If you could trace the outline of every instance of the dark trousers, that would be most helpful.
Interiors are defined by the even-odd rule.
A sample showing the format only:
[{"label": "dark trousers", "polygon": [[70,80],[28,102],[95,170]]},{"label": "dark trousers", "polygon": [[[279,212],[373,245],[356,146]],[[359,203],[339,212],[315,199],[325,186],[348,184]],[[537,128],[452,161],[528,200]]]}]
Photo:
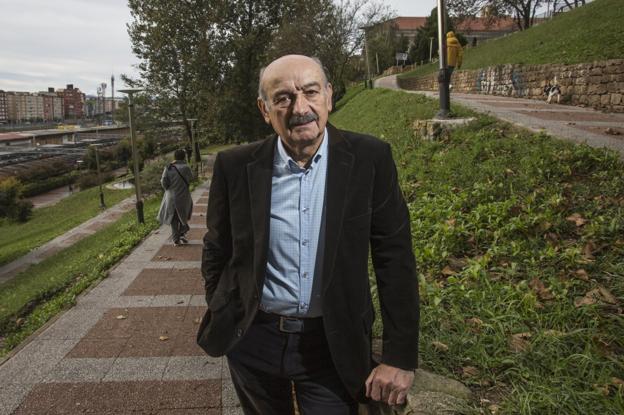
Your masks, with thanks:
[{"label": "dark trousers", "polygon": [[245,415],[293,415],[293,384],[300,415],[358,415],[358,405],[349,394],[342,383],[332,361],[322,326],[316,329],[302,333],[285,333],[279,330],[279,322],[256,318],[246,335],[227,356],[232,379],[243,410]]},{"label": "dark trousers", "polygon": [[183,224],[180,219],[177,211],[175,211],[173,217],[171,221],[172,239],[175,242],[179,242],[180,238],[185,235],[190,228],[187,224]]}]

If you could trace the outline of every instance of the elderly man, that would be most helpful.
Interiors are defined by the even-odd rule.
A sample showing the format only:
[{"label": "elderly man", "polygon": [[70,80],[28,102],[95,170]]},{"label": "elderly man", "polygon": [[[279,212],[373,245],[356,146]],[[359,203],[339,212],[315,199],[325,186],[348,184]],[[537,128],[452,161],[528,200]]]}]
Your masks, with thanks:
[{"label": "elderly man", "polygon": [[[413,380],[413,369],[417,368],[419,311],[417,278],[411,244],[409,214],[399,186],[389,145],[373,137],[339,130],[327,123],[332,106],[332,89],[318,60],[293,54],[275,60],[261,72],[258,104],[261,114],[278,134],[271,138],[217,154],[210,191],[202,264],[208,309],[198,332],[198,342],[212,357],[227,354],[232,379],[245,414],[274,415],[293,413],[293,389],[301,414],[357,414],[357,403],[371,399],[391,404],[402,403]],[[371,358],[371,329],[374,318],[368,275],[369,244],[376,276],[384,328],[381,364],[374,365]]]}]

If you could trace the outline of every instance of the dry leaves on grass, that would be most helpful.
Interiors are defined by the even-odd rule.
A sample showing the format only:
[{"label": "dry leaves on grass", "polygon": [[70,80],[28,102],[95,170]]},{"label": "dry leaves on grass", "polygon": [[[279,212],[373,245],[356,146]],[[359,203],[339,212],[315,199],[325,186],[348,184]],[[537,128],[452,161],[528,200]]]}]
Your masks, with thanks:
[{"label": "dry leaves on grass", "polygon": [[550,289],[546,288],[543,282],[537,278],[533,278],[529,283],[529,286],[541,300],[551,300],[555,297],[550,291]]},{"label": "dry leaves on grass", "polygon": [[532,334],[528,332],[520,333],[511,335],[508,341],[509,347],[512,352],[518,353],[526,351],[529,348],[530,344],[528,340],[532,337]]},{"label": "dry leaves on grass", "polygon": [[441,273],[446,276],[451,276],[457,274],[457,272],[453,270],[450,266],[446,265],[442,270]]},{"label": "dry leaves on grass", "polygon": [[164,335],[161,335],[159,338],[160,341],[165,341],[169,340],[169,337]]},{"label": "dry leaves on grass", "polygon": [[574,222],[577,227],[580,227],[584,225],[588,222],[588,220],[584,218],[578,213],[574,213],[565,219],[571,222]]},{"label": "dry leaves on grass", "polygon": [[589,281],[589,276],[587,272],[583,269],[577,269],[573,274],[574,277],[583,281]]},{"label": "dry leaves on grass", "polygon": [[575,299],[574,304],[577,308],[582,306],[595,304],[598,303],[617,304],[617,298],[607,290],[604,286],[599,285],[598,287],[591,290],[586,293],[584,297],[579,297]]},{"label": "dry leaves on grass", "polygon": [[122,320],[127,318],[127,316],[123,315],[117,315],[116,318],[118,320]]},{"label": "dry leaves on grass", "polygon": [[449,348],[447,345],[441,342],[437,341],[432,341],[432,345],[434,348],[436,350],[440,352],[447,352]]},{"label": "dry leaves on grass", "polygon": [[476,377],[479,373],[479,369],[473,366],[464,366],[466,367],[462,367],[462,376],[463,378]]}]

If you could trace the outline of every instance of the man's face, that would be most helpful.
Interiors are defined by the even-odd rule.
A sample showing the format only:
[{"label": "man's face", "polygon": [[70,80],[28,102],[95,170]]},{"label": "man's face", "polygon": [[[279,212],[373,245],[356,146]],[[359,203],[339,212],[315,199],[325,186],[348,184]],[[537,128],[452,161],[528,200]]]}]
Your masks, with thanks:
[{"label": "man's face", "polygon": [[322,139],[329,114],[332,108],[332,85],[327,84],[319,65],[311,59],[303,56],[292,55],[283,57],[271,63],[265,70],[261,80],[266,100],[258,98],[258,105],[265,120],[285,142],[288,147],[295,148],[300,148],[316,144]]}]

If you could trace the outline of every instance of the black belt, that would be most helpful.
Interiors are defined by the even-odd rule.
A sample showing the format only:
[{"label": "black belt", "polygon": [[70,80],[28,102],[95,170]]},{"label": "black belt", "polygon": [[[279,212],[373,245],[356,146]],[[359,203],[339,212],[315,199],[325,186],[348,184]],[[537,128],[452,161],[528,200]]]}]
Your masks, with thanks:
[{"label": "black belt", "polygon": [[308,318],[304,318],[276,315],[278,314],[267,313],[259,309],[255,319],[256,322],[272,322],[277,323],[279,331],[286,333],[306,333],[321,330],[323,327],[322,317]]}]

